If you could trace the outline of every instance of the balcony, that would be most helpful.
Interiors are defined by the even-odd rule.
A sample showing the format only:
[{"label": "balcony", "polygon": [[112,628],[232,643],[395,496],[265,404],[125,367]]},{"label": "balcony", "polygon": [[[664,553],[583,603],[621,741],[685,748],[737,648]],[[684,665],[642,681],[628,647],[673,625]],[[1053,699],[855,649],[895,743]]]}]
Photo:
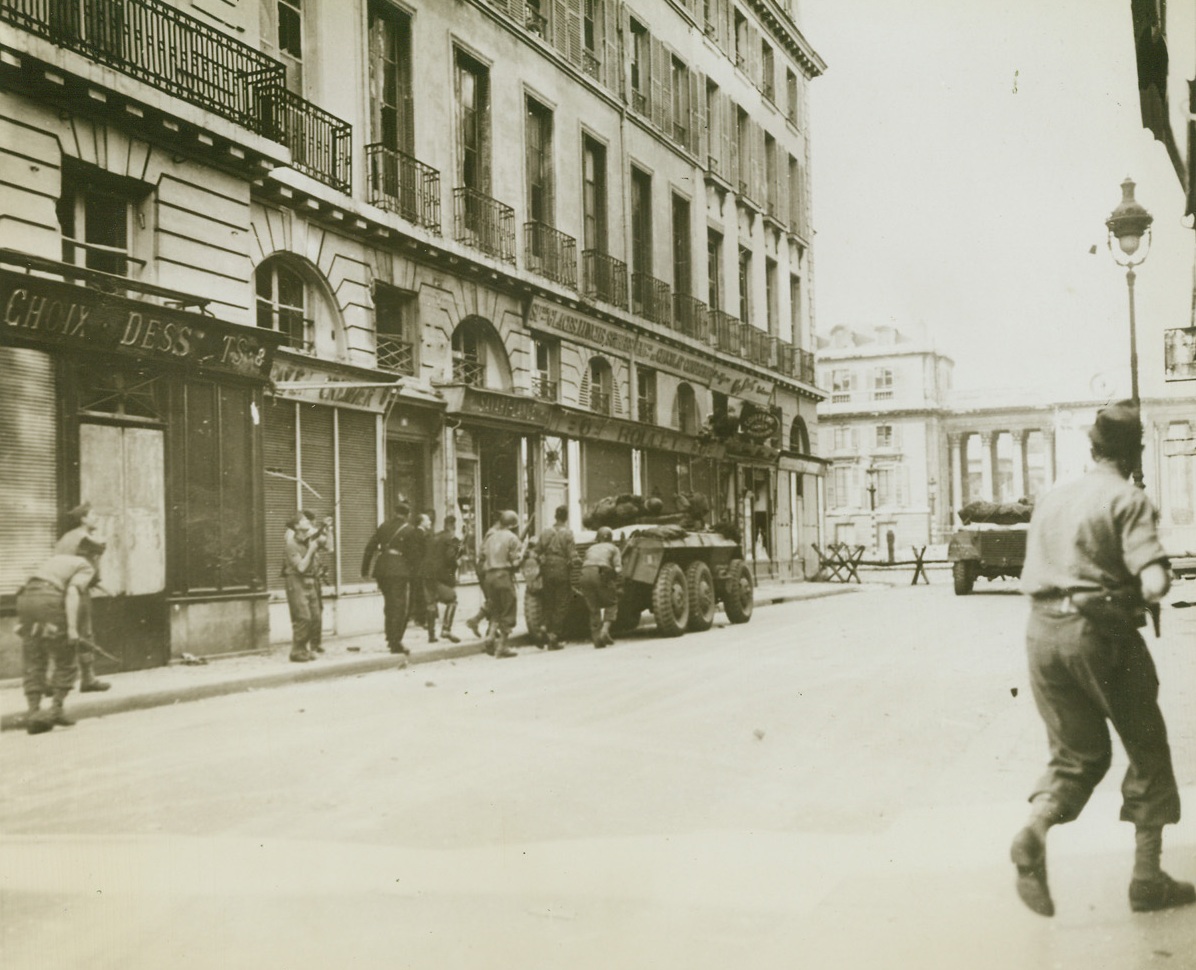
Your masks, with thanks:
[{"label": "balcony", "polygon": [[529,8],[525,10],[524,23],[526,29],[531,33],[535,34],[541,38],[546,39],[548,35],[548,22],[546,17],[536,10]]},{"label": "balcony", "polygon": [[351,126],[286,88],[280,81],[268,86],[258,86],[258,98],[264,126],[262,134],[282,144],[291,151],[293,167],[311,177],[347,194],[351,191],[351,167],[352,135]]},{"label": "balcony", "polygon": [[590,410],[596,414],[605,415],[611,415],[611,406],[612,400],[610,391],[593,387],[591,387],[589,394],[589,400]]},{"label": "balcony", "polygon": [[642,116],[647,117],[649,113],[647,96],[643,91],[633,90],[631,104],[633,110]]},{"label": "balcony", "polygon": [[872,400],[876,401],[889,400],[893,399],[893,391],[892,387],[884,387],[882,388],[874,388],[872,392]]},{"label": "balcony", "polygon": [[528,269],[571,289],[576,289],[577,277],[576,243],[575,239],[547,225],[537,222],[527,222],[525,226],[525,257]]},{"label": "balcony", "polygon": [[691,296],[675,292],[673,296],[673,311],[674,327],[677,331],[686,335],[705,342],[709,339],[709,327],[707,305]]},{"label": "balcony", "polygon": [[415,375],[414,356],[414,347],[412,343],[396,336],[379,334],[377,338],[377,369],[406,376],[411,376]]},{"label": "balcony", "polygon": [[666,326],[671,326],[671,308],[670,289],[668,284],[643,273],[632,273],[632,311],[653,322]]},{"label": "balcony", "polygon": [[582,57],[582,66],[585,73],[590,77],[596,80],[600,80],[600,69],[601,65],[597,56],[589,50],[584,50]]},{"label": "balcony", "polygon": [[454,191],[454,219],[456,231],[456,240],[511,264],[515,264],[515,213],[512,208],[486,195],[467,187],[456,187]]},{"label": "balcony", "polygon": [[742,329],[743,349],[742,354],[748,360],[758,365],[767,366],[771,365],[771,338],[767,333],[754,327],[747,326]]},{"label": "balcony", "polygon": [[850,391],[832,391],[831,398],[831,404],[851,403],[852,395]]},{"label": "balcony", "polygon": [[409,222],[439,233],[441,229],[440,173],[406,153],[376,143],[366,146],[370,203],[398,215]]},{"label": "balcony", "polygon": [[718,351],[742,357],[742,343],[740,332],[744,325],[737,319],[720,310],[711,310],[709,314],[710,327],[713,344]]},{"label": "balcony", "polygon": [[655,399],[647,398],[642,398],[637,401],[637,418],[641,423],[652,424],[656,424],[657,420],[656,410],[657,406]]},{"label": "balcony", "polygon": [[0,19],[146,83],[174,97],[203,108],[255,132],[267,133],[260,92],[285,83],[285,67],[274,59],[159,0],[89,0],[85,3],[62,0],[0,0]]},{"label": "balcony", "polygon": [[558,382],[550,378],[549,372],[539,371],[532,376],[532,393],[535,398],[550,402],[558,401]]},{"label": "balcony", "polygon": [[627,308],[627,269],[624,263],[597,250],[585,250],[582,255],[583,283],[583,295],[588,299],[596,299],[621,308]]},{"label": "balcony", "polygon": [[463,384],[474,387],[485,387],[485,364],[475,356],[458,353],[454,353],[452,364],[452,379],[454,383]]},{"label": "balcony", "polygon": [[798,348],[796,352],[798,368],[797,372],[794,376],[806,383],[813,385],[816,379],[815,374],[815,357],[814,352]]}]

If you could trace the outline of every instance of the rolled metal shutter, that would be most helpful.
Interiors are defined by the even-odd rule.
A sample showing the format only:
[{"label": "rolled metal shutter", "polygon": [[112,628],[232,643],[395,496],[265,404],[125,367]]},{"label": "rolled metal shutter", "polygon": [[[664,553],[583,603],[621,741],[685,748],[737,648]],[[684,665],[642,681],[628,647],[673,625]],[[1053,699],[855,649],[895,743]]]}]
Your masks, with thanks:
[{"label": "rolled metal shutter", "polygon": [[[299,404],[299,475],[301,479],[300,508],[310,512],[317,520],[334,515],[336,505],[334,408],[325,405]],[[334,585],[338,582],[334,568],[334,557],[330,557],[328,583]]]},{"label": "rolled metal shutter", "polygon": [[32,349],[0,347],[0,551],[0,596],[14,593],[28,578],[30,573],[51,553],[57,534],[59,506],[57,484],[58,412],[54,360],[49,354]]},{"label": "rolled metal shutter", "polygon": [[295,512],[298,507],[296,440],[296,406],[294,402],[275,398],[267,398],[264,410],[263,447],[265,469],[264,490],[265,496],[266,568],[267,584],[269,589],[284,589],[284,584],[281,572],[284,553],[283,535],[287,518]]},{"label": "rolled metal shutter", "polygon": [[343,569],[342,582],[359,582],[359,560],[377,525],[377,492],[379,485],[377,438],[377,418],[375,414],[342,409],[338,412],[340,457],[338,557]]}]

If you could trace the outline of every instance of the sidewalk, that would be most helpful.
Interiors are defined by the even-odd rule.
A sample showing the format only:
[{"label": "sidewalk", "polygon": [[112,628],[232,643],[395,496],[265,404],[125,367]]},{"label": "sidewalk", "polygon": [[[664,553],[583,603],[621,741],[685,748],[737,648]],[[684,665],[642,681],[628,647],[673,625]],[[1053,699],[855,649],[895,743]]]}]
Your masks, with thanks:
[{"label": "sidewalk", "polygon": [[[236,693],[337,677],[343,677],[473,655],[481,652],[483,646],[460,622],[455,631],[463,640],[458,645],[442,640],[429,645],[422,630],[412,628],[408,636],[409,657],[390,655],[382,633],[325,639],[326,654],[314,662],[298,664],[289,662],[289,645],[278,644],[268,653],[217,658],[196,666],[177,661],[169,666],[104,676],[112,685],[108,692],[85,694],[72,691],[67,703],[68,713],[77,720]],[[860,591],[861,586],[826,583],[777,583],[766,583],[756,588],[755,603],[757,607]],[[0,682],[0,731],[24,727],[25,700],[19,679]],[[509,642],[514,647],[532,646],[524,626],[521,593],[519,622]]]}]

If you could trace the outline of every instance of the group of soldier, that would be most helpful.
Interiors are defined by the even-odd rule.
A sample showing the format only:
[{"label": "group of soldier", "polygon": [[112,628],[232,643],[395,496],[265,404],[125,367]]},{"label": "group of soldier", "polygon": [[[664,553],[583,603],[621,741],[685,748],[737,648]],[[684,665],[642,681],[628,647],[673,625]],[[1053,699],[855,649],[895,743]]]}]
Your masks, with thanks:
[{"label": "group of soldier", "polygon": [[[94,671],[96,645],[92,625],[91,592],[100,582],[99,564],[107,544],[98,534],[99,519],[87,502],[66,512],[66,529],[56,543],[50,556],[38,567],[17,594],[18,633],[22,639],[23,687],[28,707],[25,724],[29,734],[41,734],[59,726],[72,726],[75,722],[64,710],[64,701],[79,678],[81,692],[108,691],[110,684],[97,678]],[[48,710],[42,710],[42,700],[51,701]]]}]

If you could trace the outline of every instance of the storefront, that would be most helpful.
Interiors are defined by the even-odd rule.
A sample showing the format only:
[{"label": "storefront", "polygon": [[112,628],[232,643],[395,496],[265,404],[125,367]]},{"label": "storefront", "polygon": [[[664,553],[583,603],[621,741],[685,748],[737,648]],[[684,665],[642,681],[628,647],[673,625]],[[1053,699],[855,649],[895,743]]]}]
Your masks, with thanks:
[{"label": "storefront", "polygon": [[[271,332],[224,323],[212,317],[40,277],[0,269],[0,439],[5,442],[5,460],[0,463],[0,642],[0,670],[11,676],[19,662],[19,642],[13,633],[13,594],[50,551],[62,527],[61,513],[81,500],[91,501],[108,542],[94,608],[97,639],[117,660],[102,660],[101,669],[136,669],[162,665],[183,652],[199,655],[259,649],[267,645],[266,585],[260,431],[263,395],[278,337]],[[185,305],[203,301],[130,282],[129,291],[147,289]],[[34,260],[41,272],[67,272],[61,263]]]}]

